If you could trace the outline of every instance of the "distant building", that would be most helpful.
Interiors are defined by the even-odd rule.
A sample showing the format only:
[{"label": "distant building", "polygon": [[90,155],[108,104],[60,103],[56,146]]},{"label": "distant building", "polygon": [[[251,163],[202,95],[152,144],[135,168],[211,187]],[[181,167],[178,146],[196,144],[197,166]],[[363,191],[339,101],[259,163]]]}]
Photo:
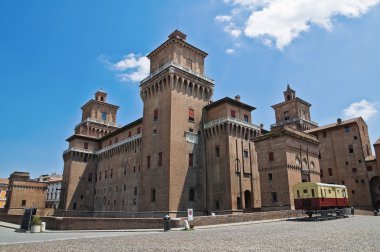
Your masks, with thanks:
[{"label": "distant building", "polygon": [[49,180],[45,183],[47,183],[47,191],[45,204],[46,208],[52,208],[57,209],[59,205],[60,199],[61,190],[62,184],[62,177],[61,175],[57,175],[55,176],[51,176]]},{"label": "distant building", "polygon": [[6,207],[8,209],[8,213],[12,213],[17,214],[23,213],[24,208],[45,208],[45,201],[47,186],[47,184],[43,182],[38,182],[30,179],[30,176],[28,172],[15,172],[10,175]]},{"label": "distant building", "polygon": [[0,208],[4,208],[6,203],[6,199],[9,183],[9,179],[1,178],[0,179]]}]

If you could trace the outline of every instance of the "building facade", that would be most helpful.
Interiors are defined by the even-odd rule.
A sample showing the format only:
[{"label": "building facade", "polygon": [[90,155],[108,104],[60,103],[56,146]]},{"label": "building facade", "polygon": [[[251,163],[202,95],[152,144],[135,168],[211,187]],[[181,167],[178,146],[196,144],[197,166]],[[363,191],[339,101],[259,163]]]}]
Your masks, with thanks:
[{"label": "building facade", "polygon": [[342,120],[338,118],[336,123],[331,124],[305,131],[308,133],[315,135],[320,143],[319,146],[321,170],[321,178],[322,182],[340,184],[346,185],[349,193],[349,202],[351,206],[358,207],[364,209],[371,209],[374,207],[379,208],[379,202],[380,198],[378,194],[380,183],[378,179],[379,174],[377,168],[376,161],[376,157],[372,155],[372,149],[370,143],[367,126],[363,119],[360,117],[348,120]]},{"label": "building facade", "polygon": [[[240,212],[246,210],[294,209],[292,186],[301,181],[320,181],[321,172],[326,164],[321,161],[320,139],[314,134],[319,126],[311,120],[309,103],[297,97],[295,91],[288,86],[284,93],[284,102],[274,105],[276,123],[267,131],[253,123],[252,111],[256,108],[240,101],[240,97],[231,98],[227,97],[215,101],[211,101],[214,90],[214,81],[205,76],[205,60],[207,53],[188,43],[186,35],[177,30],[170,34],[168,39],[149,54],[150,64],[150,75],[140,82],[140,96],[143,102],[143,113],[142,117],[122,127],[117,125],[117,106],[107,102],[107,92],[101,91],[96,92],[95,97],[82,107],[82,120],[75,128],[73,135],[67,139],[70,147],[63,153],[64,167],[60,208],[64,210],[77,211],[111,211],[135,213],[167,213],[180,216],[189,208],[193,208],[195,212],[209,213],[214,212]],[[364,155],[361,162],[367,162]]]},{"label": "building facade", "polygon": [[1,178],[0,179],[0,208],[4,208],[5,207],[7,194],[9,183],[9,179]]},{"label": "building facade", "polygon": [[25,172],[15,172],[10,175],[9,182],[6,207],[8,209],[8,213],[17,214],[22,214],[25,207],[26,208],[32,208],[45,209],[45,201],[47,185],[43,182],[38,182],[30,179],[29,173]]}]

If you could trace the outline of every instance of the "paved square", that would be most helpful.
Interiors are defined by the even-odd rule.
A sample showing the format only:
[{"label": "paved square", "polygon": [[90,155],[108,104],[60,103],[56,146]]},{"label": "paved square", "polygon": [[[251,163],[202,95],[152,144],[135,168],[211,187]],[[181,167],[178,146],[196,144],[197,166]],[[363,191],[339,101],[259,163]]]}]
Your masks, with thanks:
[{"label": "paved square", "polygon": [[[379,251],[380,245],[380,217],[364,216],[355,216],[345,219],[317,222],[307,222],[285,221],[218,227],[219,228],[198,229],[193,231],[145,232],[73,232],[42,234],[23,234],[1,231],[0,241],[4,242],[4,238],[18,237],[20,242],[27,237],[32,237],[36,240],[40,239],[42,242],[2,245],[0,251],[124,251]],[[50,241],[42,241],[49,237]],[[69,240],[58,240],[60,239],[71,239]]]}]

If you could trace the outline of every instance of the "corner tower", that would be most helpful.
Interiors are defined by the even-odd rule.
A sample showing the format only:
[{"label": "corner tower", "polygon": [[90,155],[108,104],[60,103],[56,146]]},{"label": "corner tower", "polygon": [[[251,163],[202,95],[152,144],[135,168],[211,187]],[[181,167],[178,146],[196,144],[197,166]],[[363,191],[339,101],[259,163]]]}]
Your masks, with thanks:
[{"label": "corner tower", "polygon": [[283,93],[285,101],[272,106],[275,111],[276,123],[270,126],[272,130],[281,129],[286,125],[301,131],[309,130],[318,127],[317,123],[311,121],[310,110],[311,104],[297,97],[295,92],[288,83],[287,88]]},{"label": "corner tower", "polygon": [[79,209],[88,211],[93,210],[93,194],[96,177],[96,171],[97,159],[96,152],[100,149],[99,139],[104,136],[118,129],[116,125],[116,119],[117,111],[119,107],[115,105],[107,103],[107,93],[101,90],[95,93],[95,99],[92,99],[82,106],[82,117],[81,121],[75,128],[75,133],[65,141],[69,141],[69,148],[63,154],[64,166],[60,207],[66,210],[74,210]]},{"label": "corner tower", "polygon": [[207,53],[186,42],[186,35],[176,29],[166,41],[148,55],[150,62],[150,75],[145,79],[141,81],[140,94],[144,104],[143,119],[142,159],[141,182],[142,187],[139,193],[139,211],[167,211],[176,212],[192,208],[196,211],[204,211],[204,184],[203,179],[205,175],[202,166],[201,152],[198,142],[203,107],[208,104],[213,93],[214,81],[204,76],[204,61]]}]

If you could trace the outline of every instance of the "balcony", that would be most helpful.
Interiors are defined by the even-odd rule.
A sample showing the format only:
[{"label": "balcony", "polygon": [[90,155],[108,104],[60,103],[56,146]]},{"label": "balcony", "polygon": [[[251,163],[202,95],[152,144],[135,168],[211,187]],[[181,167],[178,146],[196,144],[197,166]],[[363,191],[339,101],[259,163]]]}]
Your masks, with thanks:
[{"label": "balcony", "polygon": [[236,118],[230,117],[226,117],[224,118],[218,119],[204,124],[204,129],[210,128],[215,126],[223,124],[227,122],[233,123],[238,125],[256,130],[260,130],[260,127],[256,125],[250,123]]},{"label": "balcony", "polygon": [[213,79],[209,78],[206,76],[195,72],[177,63],[173,62],[171,62],[164,64],[164,65],[152,73],[147,77],[141,81],[141,85],[146,82],[148,81],[161,72],[167,68],[172,67],[179,69],[188,73],[192,75],[194,75],[204,80],[213,84],[216,82]]},{"label": "balcony", "polygon": [[110,150],[117,147],[135,140],[140,138],[142,137],[142,133],[140,133],[116,143],[105,148],[98,150],[91,150],[75,147],[71,147],[62,153],[65,154],[71,151],[84,153],[89,154],[100,154]]},{"label": "balcony", "polygon": [[302,124],[306,124],[304,123],[311,124],[317,126],[319,125],[315,122],[304,119],[298,118],[293,118],[291,119],[285,120],[278,123],[273,124],[270,126],[271,128],[280,126],[284,126],[284,125],[296,122],[300,121],[299,122]]}]

